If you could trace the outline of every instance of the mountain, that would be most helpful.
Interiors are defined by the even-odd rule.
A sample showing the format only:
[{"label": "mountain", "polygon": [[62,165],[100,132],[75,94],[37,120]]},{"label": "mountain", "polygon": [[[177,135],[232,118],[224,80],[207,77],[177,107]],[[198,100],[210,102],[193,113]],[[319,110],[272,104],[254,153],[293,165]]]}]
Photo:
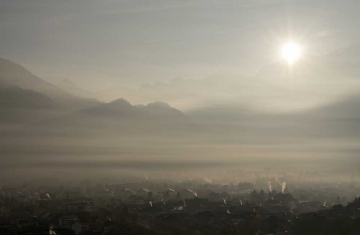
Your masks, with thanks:
[{"label": "mountain", "polygon": [[31,90],[24,89],[14,86],[8,86],[0,84],[0,105],[2,109],[37,109],[35,110],[44,109],[54,109],[59,107],[57,103],[45,95]]},{"label": "mountain", "polygon": [[138,108],[146,113],[151,116],[154,117],[162,119],[171,119],[175,120],[182,119],[186,118],[185,114],[180,111],[179,110],[172,107],[168,104],[164,102],[154,102],[144,106],[139,106]]},{"label": "mountain", "polygon": [[84,90],[79,87],[73,83],[73,82],[68,79],[64,79],[58,83],[57,86],[58,87],[63,90],[75,96],[83,98],[94,98],[96,97],[95,93],[89,92],[91,91]]},{"label": "mountain", "polygon": [[14,124],[27,123],[46,119],[57,114],[62,111],[61,107],[57,103],[47,96],[37,92],[30,90],[20,88],[15,86],[9,85],[0,84],[0,122],[9,124],[10,123]]},{"label": "mountain", "polygon": [[85,136],[95,138],[94,136],[108,138],[109,136],[114,139],[120,138],[124,138],[124,140],[129,141],[133,138],[138,138],[142,139],[151,138],[155,135],[159,137],[161,136],[165,138],[185,136],[193,132],[194,129],[189,118],[179,110],[173,108],[165,103],[157,102],[144,106],[132,105],[127,101],[123,99],[119,99],[109,103],[104,103],[76,112],[64,115],[40,122],[34,125],[34,129],[40,130],[44,133],[62,133],[68,136]]},{"label": "mountain", "polygon": [[134,106],[130,104],[127,100],[121,98],[116,100],[109,103],[100,104],[100,105],[83,110],[82,109],[82,114],[83,113],[100,117],[113,118],[118,118],[138,120],[164,120],[175,121],[186,118],[185,114],[178,110],[172,107],[168,104],[163,102],[157,102],[151,103],[145,106],[143,105],[138,105]]},{"label": "mountain", "polygon": [[[62,89],[45,81],[31,73],[22,66],[7,60],[0,59],[0,104],[2,116],[0,120],[2,124],[10,123],[15,124],[34,123],[35,127],[44,130],[49,130],[53,128],[63,131],[76,131],[77,134],[84,133],[89,130],[101,130],[105,132],[111,132],[117,128],[131,132],[136,129],[140,133],[146,130],[160,128],[164,130],[174,127],[173,123],[186,120],[186,116],[180,111],[163,102],[157,102],[151,103],[145,106],[134,106],[124,99],[118,99],[108,103],[101,103],[95,100],[82,98],[78,97],[63,90],[65,88],[75,94],[82,90],[69,80],[63,80],[59,85]],[[131,123],[132,127],[126,126]],[[168,126],[164,125],[166,122]]]},{"label": "mountain", "polygon": [[97,105],[97,106],[82,110],[81,112],[88,115],[107,118],[137,118],[135,119],[143,118],[143,113],[140,109],[136,107],[131,105],[129,102],[124,99],[121,98],[116,100],[109,103],[105,103]]},{"label": "mountain", "polygon": [[12,85],[23,89],[32,90],[39,93],[43,94],[47,96],[53,100],[58,104],[66,109],[71,110],[77,110],[90,107],[95,105],[99,103],[98,101],[94,100],[80,98],[73,95],[67,92],[62,90],[54,85],[41,79],[30,72],[20,65],[10,61],[2,59],[0,59],[0,83],[7,85]]}]

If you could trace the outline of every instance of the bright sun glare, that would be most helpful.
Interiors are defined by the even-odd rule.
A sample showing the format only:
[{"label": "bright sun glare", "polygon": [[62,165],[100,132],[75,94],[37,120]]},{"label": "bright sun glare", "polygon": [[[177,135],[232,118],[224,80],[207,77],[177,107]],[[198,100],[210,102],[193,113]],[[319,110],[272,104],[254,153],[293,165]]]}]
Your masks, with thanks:
[{"label": "bright sun glare", "polygon": [[290,42],[283,46],[282,53],[283,58],[287,60],[289,64],[293,64],[300,56],[301,54],[301,50],[299,46],[297,44]]}]

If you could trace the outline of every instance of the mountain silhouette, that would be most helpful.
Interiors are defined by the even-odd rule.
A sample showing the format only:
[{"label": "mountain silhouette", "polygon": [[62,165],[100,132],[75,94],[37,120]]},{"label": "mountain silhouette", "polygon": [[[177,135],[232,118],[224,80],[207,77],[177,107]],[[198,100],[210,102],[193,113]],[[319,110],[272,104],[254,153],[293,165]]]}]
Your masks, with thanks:
[{"label": "mountain silhouette", "polygon": [[191,121],[185,114],[165,103],[157,102],[146,105],[132,105],[124,99],[118,99],[112,102],[100,104],[90,108],[84,109],[80,111],[60,116],[44,121],[39,122],[35,126],[37,129],[45,132],[54,131],[60,131],[64,133],[70,133],[80,135],[92,136],[95,132],[97,136],[113,136],[119,138],[148,138],[155,135],[160,136],[174,136],[187,135],[192,132]]},{"label": "mountain silhouette", "polygon": [[129,102],[124,99],[121,98],[116,100],[109,103],[105,103],[97,105],[97,106],[82,110],[81,112],[85,114],[93,115],[101,117],[112,118],[143,118],[143,113],[140,109],[136,107],[131,105]]},{"label": "mountain silhouette", "polygon": [[41,79],[30,72],[20,65],[10,61],[2,59],[0,59],[0,82],[5,85],[12,85],[24,89],[32,90],[43,94],[47,96],[66,109],[71,110],[77,110],[93,106],[99,103],[99,102],[95,100],[85,99],[74,96],[67,92],[62,90],[54,85]]},{"label": "mountain silhouette", "polygon": [[58,104],[47,96],[32,90],[24,89],[14,86],[8,86],[0,84],[0,106],[4,109],[52,109],[59,108]]},{"label": "mountain silhouette", "polygon": [[88,114],[93,115],[110,118],[130,118],[140,120],[165,120],[165,119],[173,121],[185,118],[185,114],[178,110],[172,107],[168,104],[163,102],[157,102],[151,103],[147,105],[137,105],[133,106],[126,100],[121,98],[114,101],[107,103],[101,104],[81,111]]},{"label": "mountain silhouette", "polygon": [[185,114],[180,111],[179,110],[172,107],[168,104],[167,103],[158,101],[158,102],[149,103],[148,105],[144,106],[140,106],[139,108],[148,114],[154,117],[161,118],[172,118],[173,120],[176,119],[181,119],[185,118]]},{"label": "mountain silhouette", "polygon": [[10,123],[14,124],[19,123],[25,123],[34,121],[43,120],[59,113],[62,109],[57,103],[47,96],[37,92],[31,90],[25,89],[10,85],[5,85],[0,83],[0,122]]}]

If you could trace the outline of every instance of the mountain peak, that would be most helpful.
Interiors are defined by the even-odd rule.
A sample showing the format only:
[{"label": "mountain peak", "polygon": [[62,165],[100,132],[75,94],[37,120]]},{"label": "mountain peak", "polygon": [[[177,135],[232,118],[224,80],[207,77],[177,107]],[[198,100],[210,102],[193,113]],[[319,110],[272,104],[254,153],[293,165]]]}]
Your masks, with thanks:
[{"label": "mountain peak", "polygon": [[147,105],[140,108],[151,114],[160,117],[181,117],[185,116],[182,112],[177,109],[172,107],[167,103],[159,101],[151,103],[150,103]]},{"label": "mountain peak", "polygon": [[118,98],[120,99],[115,100],[106,104],[109,106],[113,106],[114,107],[118,106],[127,107],[133,107],[128,101],[122,98]]},{"label": "mountain peak", "polygon": [[161,108],[172,108],[169,104],[161,101],[155,101],[157,102],[150,103],[146,106],[148,107]]},{"label": "mountain peak", "polygon": [[46,95],[61,106],[68,108],[70,110],[77,110],[98,104],[95,100],[87,100],[76,97],[69,92],[65,91],[59,87],[52,84],[36,76],[22,66],[16,63],[0,58],[0,83],[1,83],[7,86],[15,86],[19,88],[31,90]]},{"label": "mountain peak", "polygon": [[108,103],[103,103],[97,106],[84,110],[82,111],[85,113],[96,114],[94,115],[101,116],[113,117],[134,118],[138,118],[139,114],[140,114],[141,110],[136,107],[131,105],[127,100],[121,98]]}]

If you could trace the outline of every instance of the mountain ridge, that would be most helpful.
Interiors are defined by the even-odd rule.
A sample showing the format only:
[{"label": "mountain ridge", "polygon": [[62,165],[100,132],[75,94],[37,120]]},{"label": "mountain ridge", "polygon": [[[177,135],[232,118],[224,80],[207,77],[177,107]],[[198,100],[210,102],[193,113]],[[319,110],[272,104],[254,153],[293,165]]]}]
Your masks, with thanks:
[{"label": "mountain ridge", "polygon": [[62,90],[54,85],[38,77],[32,73],[22,66],[18,64],[11,61],[0,58],[0,82],[4,84],[13,85],[23,89],[29,89],[43,94],[51,98],[61,106],[67,109],[72,110],[77,110],[95,105],[100,102],[95,100],[85,99],[74,96],[67,92]]}]

